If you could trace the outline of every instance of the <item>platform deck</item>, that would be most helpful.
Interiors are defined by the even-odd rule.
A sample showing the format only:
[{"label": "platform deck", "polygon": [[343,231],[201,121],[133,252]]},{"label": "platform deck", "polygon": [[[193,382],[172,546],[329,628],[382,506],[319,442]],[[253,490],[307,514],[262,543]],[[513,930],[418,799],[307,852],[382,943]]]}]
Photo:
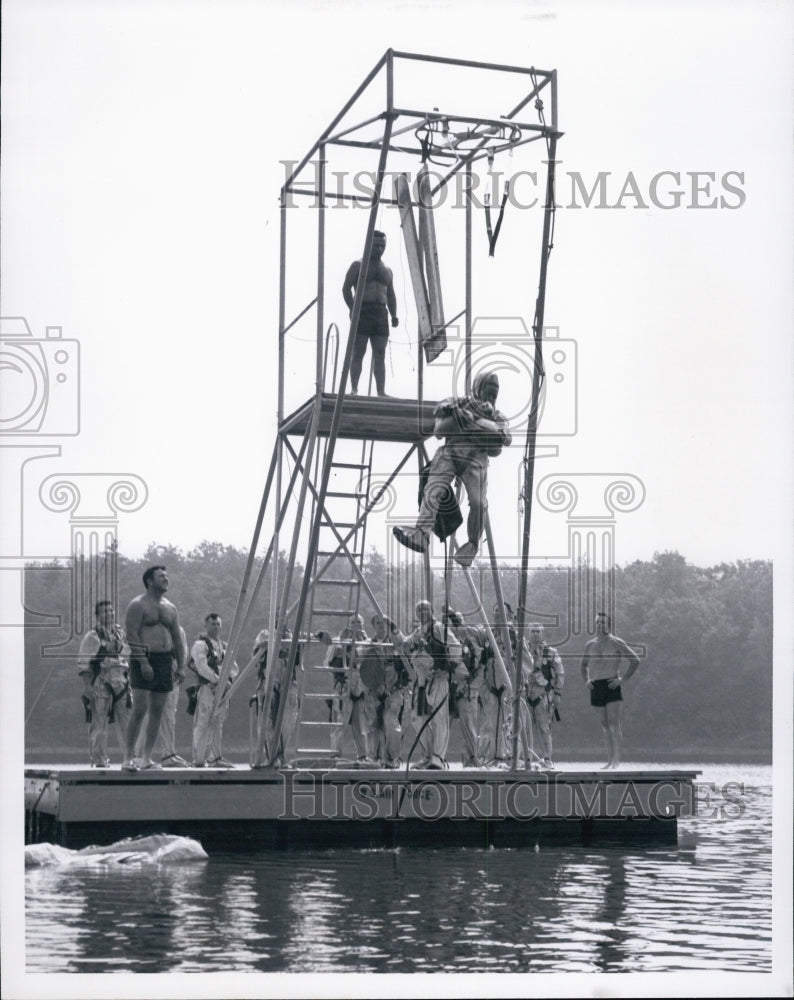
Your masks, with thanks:
[{"label": "platform deck", "polygon": [[694,780],[699,772],[664,770],[516,772],[494,770],[400,771],[382,769],[302,768],[258,770],[179,769],[131,773],[74,766],[41,766],[25,768],[26,841],[48,840],[68,846],[107,843],[122,836],[158,832],[197,835],[203,841],[226,847],[263,847],[293,843],[323,845],[343,843],[387,844],[416,843],[535,844],[541,839],[587,841],[597,837],[676,840],[676,820],[695,811]]},{"label": "platform deck", "polygon": [[[398,398],[357,395],[345,397],[341,414],[338,437],[349,439],[360,439],[364,437],[378,441],[417,443],[433,435],[434,419],[433,414],[438,402]],[[282,421],[279,432],[302,436],[310,425],[315,401],[313,397]],[[322,393],[318,432],[319,436],[328,436],[336,400],[336,394]]]}]

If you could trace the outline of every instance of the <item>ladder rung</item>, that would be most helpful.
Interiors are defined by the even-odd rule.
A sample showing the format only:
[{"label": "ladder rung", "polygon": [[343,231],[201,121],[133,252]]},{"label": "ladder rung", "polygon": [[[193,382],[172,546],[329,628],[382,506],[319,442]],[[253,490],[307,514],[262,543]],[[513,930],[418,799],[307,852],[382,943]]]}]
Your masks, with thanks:
[{"label": "ladder rung", "polygon": [[332,468],[339,468],[362,469],[368,469],[369,465],[365,463],[332,462]]},{"label": "ladder rung", "polygon": [[362,492],[332,491],[326,491],[326,497],[353,499],[359,500],[366,497],[367,494]]},{"label": "ladder rung", "polygon": [[337,579],[328,580],[321,578],[315,582],[315,587],[323,585],[346,586],[355,586],[359,585],[358,580],[335,580]]},{"label": "ladder rung", "polygon": [[323,520],[321,523],[321,527],[331,527],[332,525],[337,528],[353,528],[357,526],[357,522],[346,522]]},{"label": "ladder rung", "polygon": [[343,723],[326,722],[301,721],[301,725],[305,726],[314,727],[324,727],[339,728]]},{"label": "ladder rung", "polygon": [[329,616],[341,616],[348,617],[355,612],[350,610],[328,609],[323,609],[314,607],[316,608],[312,608],[312,618],[326,615]]},{"label": "ladder rung", "polygon": [[[319,550],[317,553],[318,557],[328,557],[332,556],[341,560],[347,560],[347,555],[343,552],[329,551]],[[353,558],[360,558],[362,553],[351,552],[350,555]]]}]

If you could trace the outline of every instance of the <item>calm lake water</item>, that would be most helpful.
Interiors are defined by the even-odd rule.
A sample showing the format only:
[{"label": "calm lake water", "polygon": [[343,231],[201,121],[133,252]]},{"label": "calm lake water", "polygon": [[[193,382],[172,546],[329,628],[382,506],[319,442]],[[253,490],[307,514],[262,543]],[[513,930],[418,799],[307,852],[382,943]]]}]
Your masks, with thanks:
[{"label": "calm lake water", "polygon": [[[107,869],[34,869],[26,874],[26,968],[28,972],[499,972],[663,972],[686,971],[767,972],[771,970],[772,768],[763,766],[674,765],[702,769],[701,798],[710,800],[700,816],[680,822],[677,847],[570,847],[536,850],[437,848],[220,853],[200,863]],[[723,799],[718,790],[730,782],[739,782],[743,790],[732,787]]]}]

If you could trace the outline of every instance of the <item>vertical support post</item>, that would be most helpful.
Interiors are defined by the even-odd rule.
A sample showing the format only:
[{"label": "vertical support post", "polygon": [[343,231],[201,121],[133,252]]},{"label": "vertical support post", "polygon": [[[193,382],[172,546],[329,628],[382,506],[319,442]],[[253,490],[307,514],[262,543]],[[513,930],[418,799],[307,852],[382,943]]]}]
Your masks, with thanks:
[{"label": "vertical support post", "polygon": [[[546,281],[550,250],[551,225],[555,209],[555,173],[556,137],[552,133],[548,142],[547,178],[538,293],[533,324],[533,334],[535,351],[531,403],[527,424],[526,447],[524,462],[524,517],[521,565],[517,618],[518,641],[515,666],[514,721],[519,719],[525,620],[529,563],[529,545],[534,484],[534,469],[540,389],[543,372],[543,331]],[[517,771],[518,761],[518,727],[514,724],[512,738],[512,768]]]},{"label": "vertical support post", "polygon": [[323,390],[323,340],[324,318],[324,280],[326,208],[325,201],[326,148],[324,143],[319,146],[318,181],[318,241],[317,264],[317,312],[316,335],[316,393],[320,394]]},{"label": "vertical support post", "polygon": [[515,677],[514,660],[511,647],[509,629],[502,587],[497,565],[496,555],[488,511],[486,507],[485,524],[485,531],[489,555],[490,564],[500,620],[497,624],[503,635],[507,665],[512,677]]},{"label": "vertical support post", "polygon": [[[284,414],[285,322],[286,318],[286,253],[287,231],[287,200],[286,184],[281,193],[280,226],[279,317],[279,374],[277,420],[277,425],[280,429]],[[274,528],[272,549],[273,553],[268,621],[270,666],[277,666],[277,659],[280,636],[276,636],[277,628],[277,596],[279,588],[280,529],[281,523],[277,514]],[[277,443],[277,452],[275,510],[280,513],[283,503],[283,442],[279,431]],[[266,733],[267,701],[258,720],[259,727],[257,752],[255,763],[260,765],[262,750]],[[271,664],[274,653],[276,657],[276,665]]]},{"label": "vertical support post", "polygon": [[259,543],[260,536],[277,463],[278,445],[278,439],[273,451],[250,548],[229,634],[227,652],[230,658],[234,657],[242,625],[243,612],[252,571]]},{"label": "vertical support post", "polygon": [[389,116],[393,115],[394,109],[394,53],[392,49],[388,49],[386,55],[386,109]]},{"label": "vertical support post", "polygon": [[284,395],[285,343],[286,287],[286,253],[287,231],[287,198],[286,191],[282,188],[280,210],[280,263],[279,286],[279,310],[278,327],[279,349],[278,372],[277,419],[279,428],[283,419]]},{"label": "vertical support post", "polygon": [[472,216],[471,187],[473,178],[471,161],[467,161],[465,174],[466,180],[465,233],[465,391],[467,395],[471,392],[471,335],[473,319],[472,314]]}]

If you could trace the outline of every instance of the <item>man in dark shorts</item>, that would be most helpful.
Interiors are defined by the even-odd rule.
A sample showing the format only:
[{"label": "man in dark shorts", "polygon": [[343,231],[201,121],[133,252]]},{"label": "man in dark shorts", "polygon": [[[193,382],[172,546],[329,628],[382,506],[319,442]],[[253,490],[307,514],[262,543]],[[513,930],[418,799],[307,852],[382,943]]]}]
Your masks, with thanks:
[{"label": "man in dark shorts", "polygon": [[[350,372],[351,394],[357,395],[363,360],[368,342],[372,348],[374,374],[378,396],[385,396],[385,357],[389,334],[388,314],[391,314],[391,326],[396,328],[399,324],[392,272],[381,260],[386,246],[386,237],[381,231],[374,231],[372,248],[363,291],[362,306],[352,356]],[[352,313],[355,291],[360,279],[361,261],[354,261],[349,267],[344,280],[342,292],[347,307]]]},{"label": "man in dark shorts", "polygon": [[[596,615],[595,627],[596,637],[587,642],[581,664],[582,675],[590,692],[591,705],[602,710],[601,723],[606,745],[608,760],[604,769],[615,769],[620,763],[622,735],[620,723],[622,697],[621,686],[639,667],[639,658],[623,640],[610,633],[611,621],[607,613],[601,612]],[[621,662],[628,659],[628,668],[622,674]]]},{"label": "man in dark shorts", "polygon": [[142,576],[146,591],[132,600],[127,608],[126,619],[127,640],[131,651],[130,666],[130,684],[136,693],[133,699],[133,708],[127,731],[125,759],[122,770],[139,770],[134,761],[135,746],[144,716],[149,712],[140,769],[161,769],[161,765],[153,762],[151,756],[158,734],[164,707],[173,686],[174,659],[177,663],[177,674],[185,674],[185,650],[181,640],[177,608],[164,595],[168,588],[168,579],[165,565],[148,567]]}]

